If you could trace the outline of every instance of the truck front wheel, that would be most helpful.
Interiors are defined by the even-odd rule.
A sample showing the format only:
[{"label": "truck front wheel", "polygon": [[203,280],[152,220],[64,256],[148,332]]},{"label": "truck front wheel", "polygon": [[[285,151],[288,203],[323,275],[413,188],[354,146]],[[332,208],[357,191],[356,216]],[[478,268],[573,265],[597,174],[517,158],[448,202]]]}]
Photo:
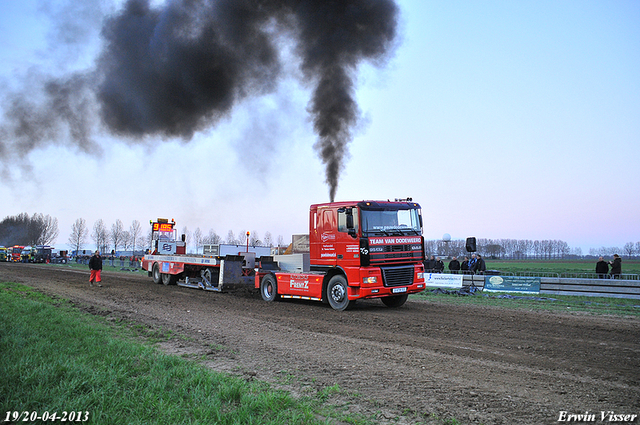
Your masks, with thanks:
[{"label": "truck front wheel", "polygon": [[279,297],[277,290],[277,281],[274,275],[270,274],[266,274],[262,279],[260,283],[260,289],[261,295],[264,301],[270,302],[278,299]]},{"label": "truck front wheel", "polygon": [[398,295],[385,297],[381,298],[382,302],[388,307],[389,307],[393,308],[402,306],[407,300],[408,298],[408,294],[401,294],[403,295]]},{"label": "truck front wheel", "polygon": [[348,299],[348,287],[346,278],[341,275],[335,275],[330,280],[327,286],[326,293],[327,300],[332,308],[339,311],[345,310],[352,306],[355,302]]},{"label": "truck front wheel", "polygon": [[153,265],[152,272],[152,278],[154,283],[159,284],[162,282],[162,276],[160,272],[160,268],[158,263],[156,263]]}]

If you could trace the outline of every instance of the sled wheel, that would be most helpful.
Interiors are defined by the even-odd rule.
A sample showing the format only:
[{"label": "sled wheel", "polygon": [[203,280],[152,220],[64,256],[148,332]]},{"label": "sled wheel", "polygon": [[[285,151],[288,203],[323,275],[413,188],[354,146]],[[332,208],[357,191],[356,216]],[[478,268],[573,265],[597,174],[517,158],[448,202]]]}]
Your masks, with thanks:
[{"label": "sled wheel", "polygon": [[175,275],[163,273],[161,276],[162,280],[162,283],[165,285],[175,285],[177,282],[177,276]]}]

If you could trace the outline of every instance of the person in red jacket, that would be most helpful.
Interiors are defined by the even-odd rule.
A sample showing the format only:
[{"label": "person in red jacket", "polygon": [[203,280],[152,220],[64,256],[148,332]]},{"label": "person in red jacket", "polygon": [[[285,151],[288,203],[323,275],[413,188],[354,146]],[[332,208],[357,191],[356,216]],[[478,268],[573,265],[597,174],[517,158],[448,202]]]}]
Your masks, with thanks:
[{"label": "person in red jacket", "polygon": [[100,257],[100,253],[96,250],[93,256],[89,259],[90,277],[89,281],[91,287],[92,286],[94,281],[98,286],[102,286],[101,283],[102,258]]}]

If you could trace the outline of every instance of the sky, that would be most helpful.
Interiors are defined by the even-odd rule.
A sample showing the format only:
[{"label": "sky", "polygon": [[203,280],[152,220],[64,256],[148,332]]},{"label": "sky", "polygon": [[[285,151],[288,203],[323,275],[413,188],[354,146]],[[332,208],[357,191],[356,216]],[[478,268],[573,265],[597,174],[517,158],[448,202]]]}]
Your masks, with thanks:
[{"label": "sky", "polygon": [[[358,62],[353,87],[360,114],[336,188],[336,201],[378,200],[411,197],[422,206],[425,239],[441,239],[445,233],[458,240],[470,236],[493,239],[561,240],[587,254],[590,248],[617,247],[640,239],[640,1],[450,1],[398,0],[399,17],[394,49],[381,60]],[[301,71],[300,61],[284,41],[281,50],[283,73],[271,91],[242,99],[226,114],[201,127],[189,138],[152,135],[137,140],[98,131],[86,147],[66,142],[63,136],[37,144],[25,154],[6,153],[15,146],[6,131],[0,132],[6,155],[0,155],[0,218],[25,212],[47,214],[58,219],[60,233],[55,247],[66,245],[74,220],[84,218],[90,228],[101,218],[109,228],[119,218],[127,229],[134,219],[143,224],[158,217],[174,218],[179,228],[213,230],[224,238],[231,229],[236,235],[246,230],[290,241],[291,235],[308,233],[308,205],[331,200],[323,163],[314,147],[318,139],[309,110],[312,91]],[[123,1],[96,0],[88,2],[23,0],[0,0],[0,122],[7,119],[7,95],[39,98],[35,82],[40,75],[62,76],[93,68],[105,44],[101,32],[105,18],[122,10]],[[152,7],[163,8],[167,3],[157,0]]]}]

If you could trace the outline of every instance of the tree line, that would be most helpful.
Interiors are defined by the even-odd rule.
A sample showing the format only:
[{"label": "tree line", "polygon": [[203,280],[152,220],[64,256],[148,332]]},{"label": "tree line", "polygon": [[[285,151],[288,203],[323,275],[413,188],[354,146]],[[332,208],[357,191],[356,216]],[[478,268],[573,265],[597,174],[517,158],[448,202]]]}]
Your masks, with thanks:
[{"label": "tree line", "polygon": [[[97,220],[90,230],[84,218],[78,218],[73,224],[68,243],[72,250],[78,252],[84,249],[90,236],[96,248],[103,253],[107,253],[111,251],[142,251],[151,246],[151,228],[145,233],[139,221],[134,219],[127,230],[119,218],[109,229],[102,219]],[[248,233],[242,229],[237,236],[230,229],[225,240],[212,229],[205,235],[199,227],[192,232],[185,226],[180,234],[185,236],[185,241],[187,245],[187,252],[194,252],[188,248],[195,245],[196,251],[206,244],[219,244],[224,243],[238,245],[245,245],[248,237],[250,246],[273,246],[273,239],[270,232],[266,232],[264,239],[260,239],[256,231]],[[283,243],[283,237],[279,236],[277,242],[280,247]]]},{"label": "tree line", "polygon": [[[117,219],[109,228],[102,219],[96,220],[91,229],[83,218],[78,218],[73,224],[68,240],[71,250],[78,251],[85,249],[90,235],[96,248],[104,253],[113,251],[142,251],[151,246],[151,228],[144,232],[139,221],[133,220],[127,230],[121,220]],[[581,248],[571,248],[567,242],[559,240],[487,239],[482,238],[477,240],[477,250],[480,254],[493,258],[518,259],[562,259],[583,257]],[[57,218],[39,213],[30,214],[22,213],[17,215],[5,217],[0,223],[0,246],[22,245],[53,245],[59,234]],[[206,234],[198,227],[192,232],[185,226],[180,233],[185,235],[188,252],[198,251],[204,244],[221,244],[246,245],[248,240],[250,246],[285,246],[283,237],[279,235],[275,241],[272,235],[268,230],[261,239],[257,231],[248,232],[241,230],[237,235],[230,229],[224,239],[211,228]],[[462,257],[468,254],[465,248],[465,240],[425,240],[425,254],[446,257]],[[594,256],[611,256],[616,253],[627,257],[640,256],[640,242],[626,242],[623,247],[609,247],[591,248],[588,254]]]},{"label": "tree line", "polygon": [[19,245],[24,246],[47,245],[53,244],[59,235],[58,222],[57,218],[35,212],[31,217],[28,213],[22,213],[15,216],[6,216],[0,223],[0,246],[8,246]]},{"label": "tree line", "polygon": [[[564,259],[583,257],[582,248],[571,248],[567,242],[560,240],[534,240],[512,239],[482,239],[477,239],[477,252],[487,257],[510,259]],[[462,257],[468,255],[464,240],[453,240],[449,241],[439,240],[425,240],[425,251],[427,255],[436,255],[446,257]],[[610,247],[590,248],[589,255],[595,256],[611,256],[615,254],[630,256],[640,255],[640,242],[628,242],[622,247]]]}]

